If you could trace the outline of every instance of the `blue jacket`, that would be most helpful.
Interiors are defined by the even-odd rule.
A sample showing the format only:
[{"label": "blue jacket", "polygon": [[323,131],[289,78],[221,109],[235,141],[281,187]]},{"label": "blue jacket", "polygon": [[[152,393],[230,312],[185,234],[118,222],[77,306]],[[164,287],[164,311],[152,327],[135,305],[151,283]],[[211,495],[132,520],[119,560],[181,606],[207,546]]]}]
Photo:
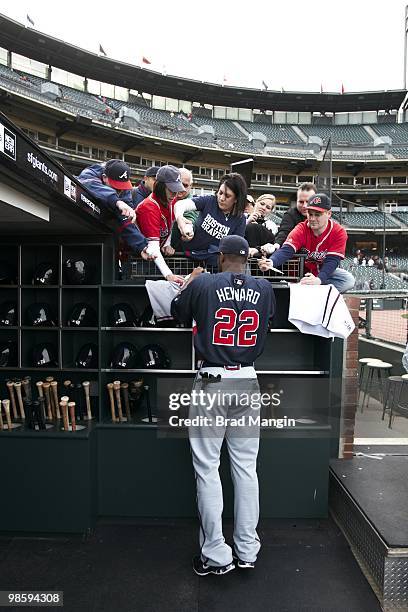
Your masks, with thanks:
[{"label": "blue jacket", "polygon": [[145,184],[143,180],[138,186],[138,187],[133,189],[132,192],[133,207],[136,208],[137,205],[150,195],[151,192],[145,187]]},{"label": "blue jacket", "polygon": [[95,164],[84,169],[77,178],[101,204],[103,208],[112,212],[119,223],[118,231],[127,245],[129,246],[132,251],[141,252],[147,245],[147,240],[133,223],[122,216],[116,206],[116,202],[120,200],[134,208],[132,200],[132,190],[128,190],[118,191],[103,183],[102,178],[104,171],[104,165],[100,164]]}]

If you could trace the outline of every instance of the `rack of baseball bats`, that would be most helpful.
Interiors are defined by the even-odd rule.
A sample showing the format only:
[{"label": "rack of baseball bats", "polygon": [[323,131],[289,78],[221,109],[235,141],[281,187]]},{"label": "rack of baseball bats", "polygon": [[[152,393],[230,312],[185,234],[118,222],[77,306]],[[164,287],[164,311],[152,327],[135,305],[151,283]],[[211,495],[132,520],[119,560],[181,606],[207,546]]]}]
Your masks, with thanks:
[{"label": "rack of baseball bats", "polygon": [[1,390],[9,396],[1,400],[0,419],[0,431],[7,431],[11,432],[22,427],[35,431],[55,430],[69,432],[75,432],[83,429],[94,419],[93,400],[90,391],[93,381],[82,381],[64,380],[61,384],[50,375],[43,380],[33,381],[29,375],[20,380],[16,378],[7,380]]},{"label": "rack of baseball bats", "polygon": [[[95,417],[94,401],[98,398],[91,395],[91,388],[96,388],[96,381],[87,381],[77,382],[68,379],[58,383],[51,375],[42,380],[33,381],[29,375],[21,379],[16,378],[6,380],[1,391],[8,396],[0,400],[0,431],[11,432],[22,427],[34,431],[45,431],[50,429],[67,432],[75,432],[84,429]],[[149,385],[142,378],[128,381],[115,380],[106,384],[106,395],[109,402],[111,422],[119,424],[136,422],[151,423],[156,423],[157,419],[153,414],[151,406]],[[147,416],[140,418],[140,406],[145,406]]]}]

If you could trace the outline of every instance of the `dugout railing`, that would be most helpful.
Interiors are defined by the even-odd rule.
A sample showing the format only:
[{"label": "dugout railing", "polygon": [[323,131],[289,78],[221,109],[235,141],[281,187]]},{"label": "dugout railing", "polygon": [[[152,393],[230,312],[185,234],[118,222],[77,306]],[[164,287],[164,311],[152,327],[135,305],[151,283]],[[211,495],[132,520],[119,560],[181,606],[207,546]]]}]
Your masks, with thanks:
[{"label": "dugout railing", "polygon": [[[247,273],[255,277],[263,277],[276,281],[297,282],[304,276],[304,266],[305,254],[297,254],[280,267],[281,273],[273,270],[264,273],[259,268],[257,258],[249,258],[247,266]],[[122,262],[122,281],[134,281],[141,278],[158,279],[163,279],[162,275],[160,271],[153,260],[146,261],[139,257],[130,256],[128,260]],[[193,260],[180,253],[176,253],[174,256],[166,258],[166,262],[173,273],[182,276],[188,276],[197,266],[207,267],[205,261],[201,260]]]}]

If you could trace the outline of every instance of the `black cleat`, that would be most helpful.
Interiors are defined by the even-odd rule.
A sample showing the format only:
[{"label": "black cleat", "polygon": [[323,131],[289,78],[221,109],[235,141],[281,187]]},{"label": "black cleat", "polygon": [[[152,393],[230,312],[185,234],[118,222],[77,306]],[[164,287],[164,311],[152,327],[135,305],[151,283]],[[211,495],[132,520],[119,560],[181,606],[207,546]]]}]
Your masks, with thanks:
[{"label": "black cleat", "polygon": [[201,558],[199,554],[193,558],[193,569],[196,574],[200,576],[204,576],[210,574],[218,575],[222,575],[226,574],[235,569],[234,562],[224,566],[215,566],[207,565]]},{"label": "black cleat", "polygon": [[238,557],[234,550],[233,555],[233,560],[238,568],[243,569],[254,569],[255,567],[255,562],[252,562],[244,561]]}]

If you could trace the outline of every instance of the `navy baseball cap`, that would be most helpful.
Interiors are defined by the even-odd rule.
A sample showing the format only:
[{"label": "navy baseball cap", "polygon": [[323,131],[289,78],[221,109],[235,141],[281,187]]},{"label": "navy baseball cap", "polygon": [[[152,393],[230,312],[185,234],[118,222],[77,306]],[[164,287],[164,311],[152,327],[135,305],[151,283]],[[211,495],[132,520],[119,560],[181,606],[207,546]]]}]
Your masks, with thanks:
[{"label": "navy baseball cap", "polygon": [[306,209],[316,210],[322,212],[326,211],[331,210],[331,200],[326,194],[322,193],[318,193],[309,197]]},{"label": "navy baseball cap", "polygon": [[246,239],[240,236],[233,235],[223,237],[220,241],[218,251],[224,254],[228,254],[239,255],[244,257],[248,257],[249,249],[249,245]]},{"label": "navy baseball cap", "polygon": [[169,165],[164,166],[160,167],[156,175],[156,180],[165,183],[166,187],[171,191],[175,193],[180,192],[184,192],[185,190],[181,180],[180,172],[175,166]]},{"label": "navy baseball cap", "polygon": [[149,177],[156,177],[158,170],[159,172],[160,166],[152,166],[147,169],[144,176]]},{"label": "navy baseball cap", "polygon": [[104,172],[108,180],[109,185],[115,189],[120,190],[125,190],[132,189],[132,184],[130,181],[130,169],[127,163],[121,160],[117,159],[112,159],[107,161],[105,165]]}]

